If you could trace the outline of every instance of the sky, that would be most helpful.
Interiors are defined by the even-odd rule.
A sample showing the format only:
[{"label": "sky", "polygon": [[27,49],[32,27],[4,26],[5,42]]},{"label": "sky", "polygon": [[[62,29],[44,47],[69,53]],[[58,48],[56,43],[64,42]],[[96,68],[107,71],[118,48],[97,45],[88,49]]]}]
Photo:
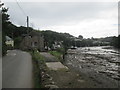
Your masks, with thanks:
[{"label": "sky", "polygon": [[[20,7],[19,7],[15,0],[9,0],[4,0],[2,1],[6,4],[4,5],[9,8],[8,14],[10,15],[10,21],[14,24],[20,26],[26,26],[26,16],[29,16],[30,26],[36,29],[43,30],[50,30],[58,32],[69,33],[72,35],[77,37],[77,36],[81,35],[85,38],[89,38],[93,37],[97,38],[104,37],[113,36],[117,36],[118,34],[118,1],[116,0],[97,0],[99,1],[91,0],[92,1],[84,0],[74,0],[74,2],[71,0],[69,2],[65,0],[59,1],[61,0],[58,0],[58,2],[54,0],[49,0],[51,1],[45,0],[43,3],[43,0],[23,0],[17,0],[20,6]],[[20,8],[21,7],[24,10],[21,10]]]}]

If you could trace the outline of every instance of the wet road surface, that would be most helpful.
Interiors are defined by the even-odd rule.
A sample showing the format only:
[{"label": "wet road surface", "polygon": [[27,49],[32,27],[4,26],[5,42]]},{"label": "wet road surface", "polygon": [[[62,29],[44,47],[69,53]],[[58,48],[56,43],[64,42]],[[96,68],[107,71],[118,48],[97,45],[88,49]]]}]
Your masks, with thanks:
[{"label": "wet road surface", "polygon": [[32,64],[31,55],[28,53],[23,51],[15,50],[10,50],[4,58],[3,56],[2,64],[3,62],[2,69],[2,74],[3,72],[2,77],[3,77],[2,80],[2,88],[33,88],[33,79],[32,68]]}]

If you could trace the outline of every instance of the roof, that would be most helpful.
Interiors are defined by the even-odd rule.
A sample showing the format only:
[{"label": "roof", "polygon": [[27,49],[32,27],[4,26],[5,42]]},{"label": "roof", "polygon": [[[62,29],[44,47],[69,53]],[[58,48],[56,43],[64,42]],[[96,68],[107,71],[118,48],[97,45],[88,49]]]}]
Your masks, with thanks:
[{"label": "roof", "polygon": [[14,40],[8,36],[6,36],[6,40]]},{"label": "roof", "polygon": [[29,35],[34,36],[41,36],[41,33],[36,31],[31,31],[29,34]]},{"label": "roof", "polygon": [[43,36],[39,31],[35,31],[33,30],[27,34],[22,34],[22,37],[31,36],[42,36],[43,38]]}]

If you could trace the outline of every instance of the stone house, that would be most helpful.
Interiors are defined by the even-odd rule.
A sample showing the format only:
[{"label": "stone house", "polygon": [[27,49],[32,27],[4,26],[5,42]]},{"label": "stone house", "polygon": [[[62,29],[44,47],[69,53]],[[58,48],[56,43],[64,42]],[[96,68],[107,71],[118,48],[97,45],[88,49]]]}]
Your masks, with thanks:
[{"label": "stone house", "polygon": [[43,35],[39,32],[35,31],[32,31],[28,34],[23,36],[23,39],[20,46],[22,50],[27,50],[38,49],[40,51],[44,51],[44,39]]}]

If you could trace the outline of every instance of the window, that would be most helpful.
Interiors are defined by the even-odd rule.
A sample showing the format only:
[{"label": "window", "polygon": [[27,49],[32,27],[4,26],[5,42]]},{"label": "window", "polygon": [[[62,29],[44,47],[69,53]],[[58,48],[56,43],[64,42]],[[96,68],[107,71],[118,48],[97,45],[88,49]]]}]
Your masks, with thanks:
[{"label": "window", "polygon": [[37,46],[37,42],[34,42],[34,45]]},{"label": "window", "polygon": [[32,38],[31,34],[30,36],[29,34],[29,38]]}]

